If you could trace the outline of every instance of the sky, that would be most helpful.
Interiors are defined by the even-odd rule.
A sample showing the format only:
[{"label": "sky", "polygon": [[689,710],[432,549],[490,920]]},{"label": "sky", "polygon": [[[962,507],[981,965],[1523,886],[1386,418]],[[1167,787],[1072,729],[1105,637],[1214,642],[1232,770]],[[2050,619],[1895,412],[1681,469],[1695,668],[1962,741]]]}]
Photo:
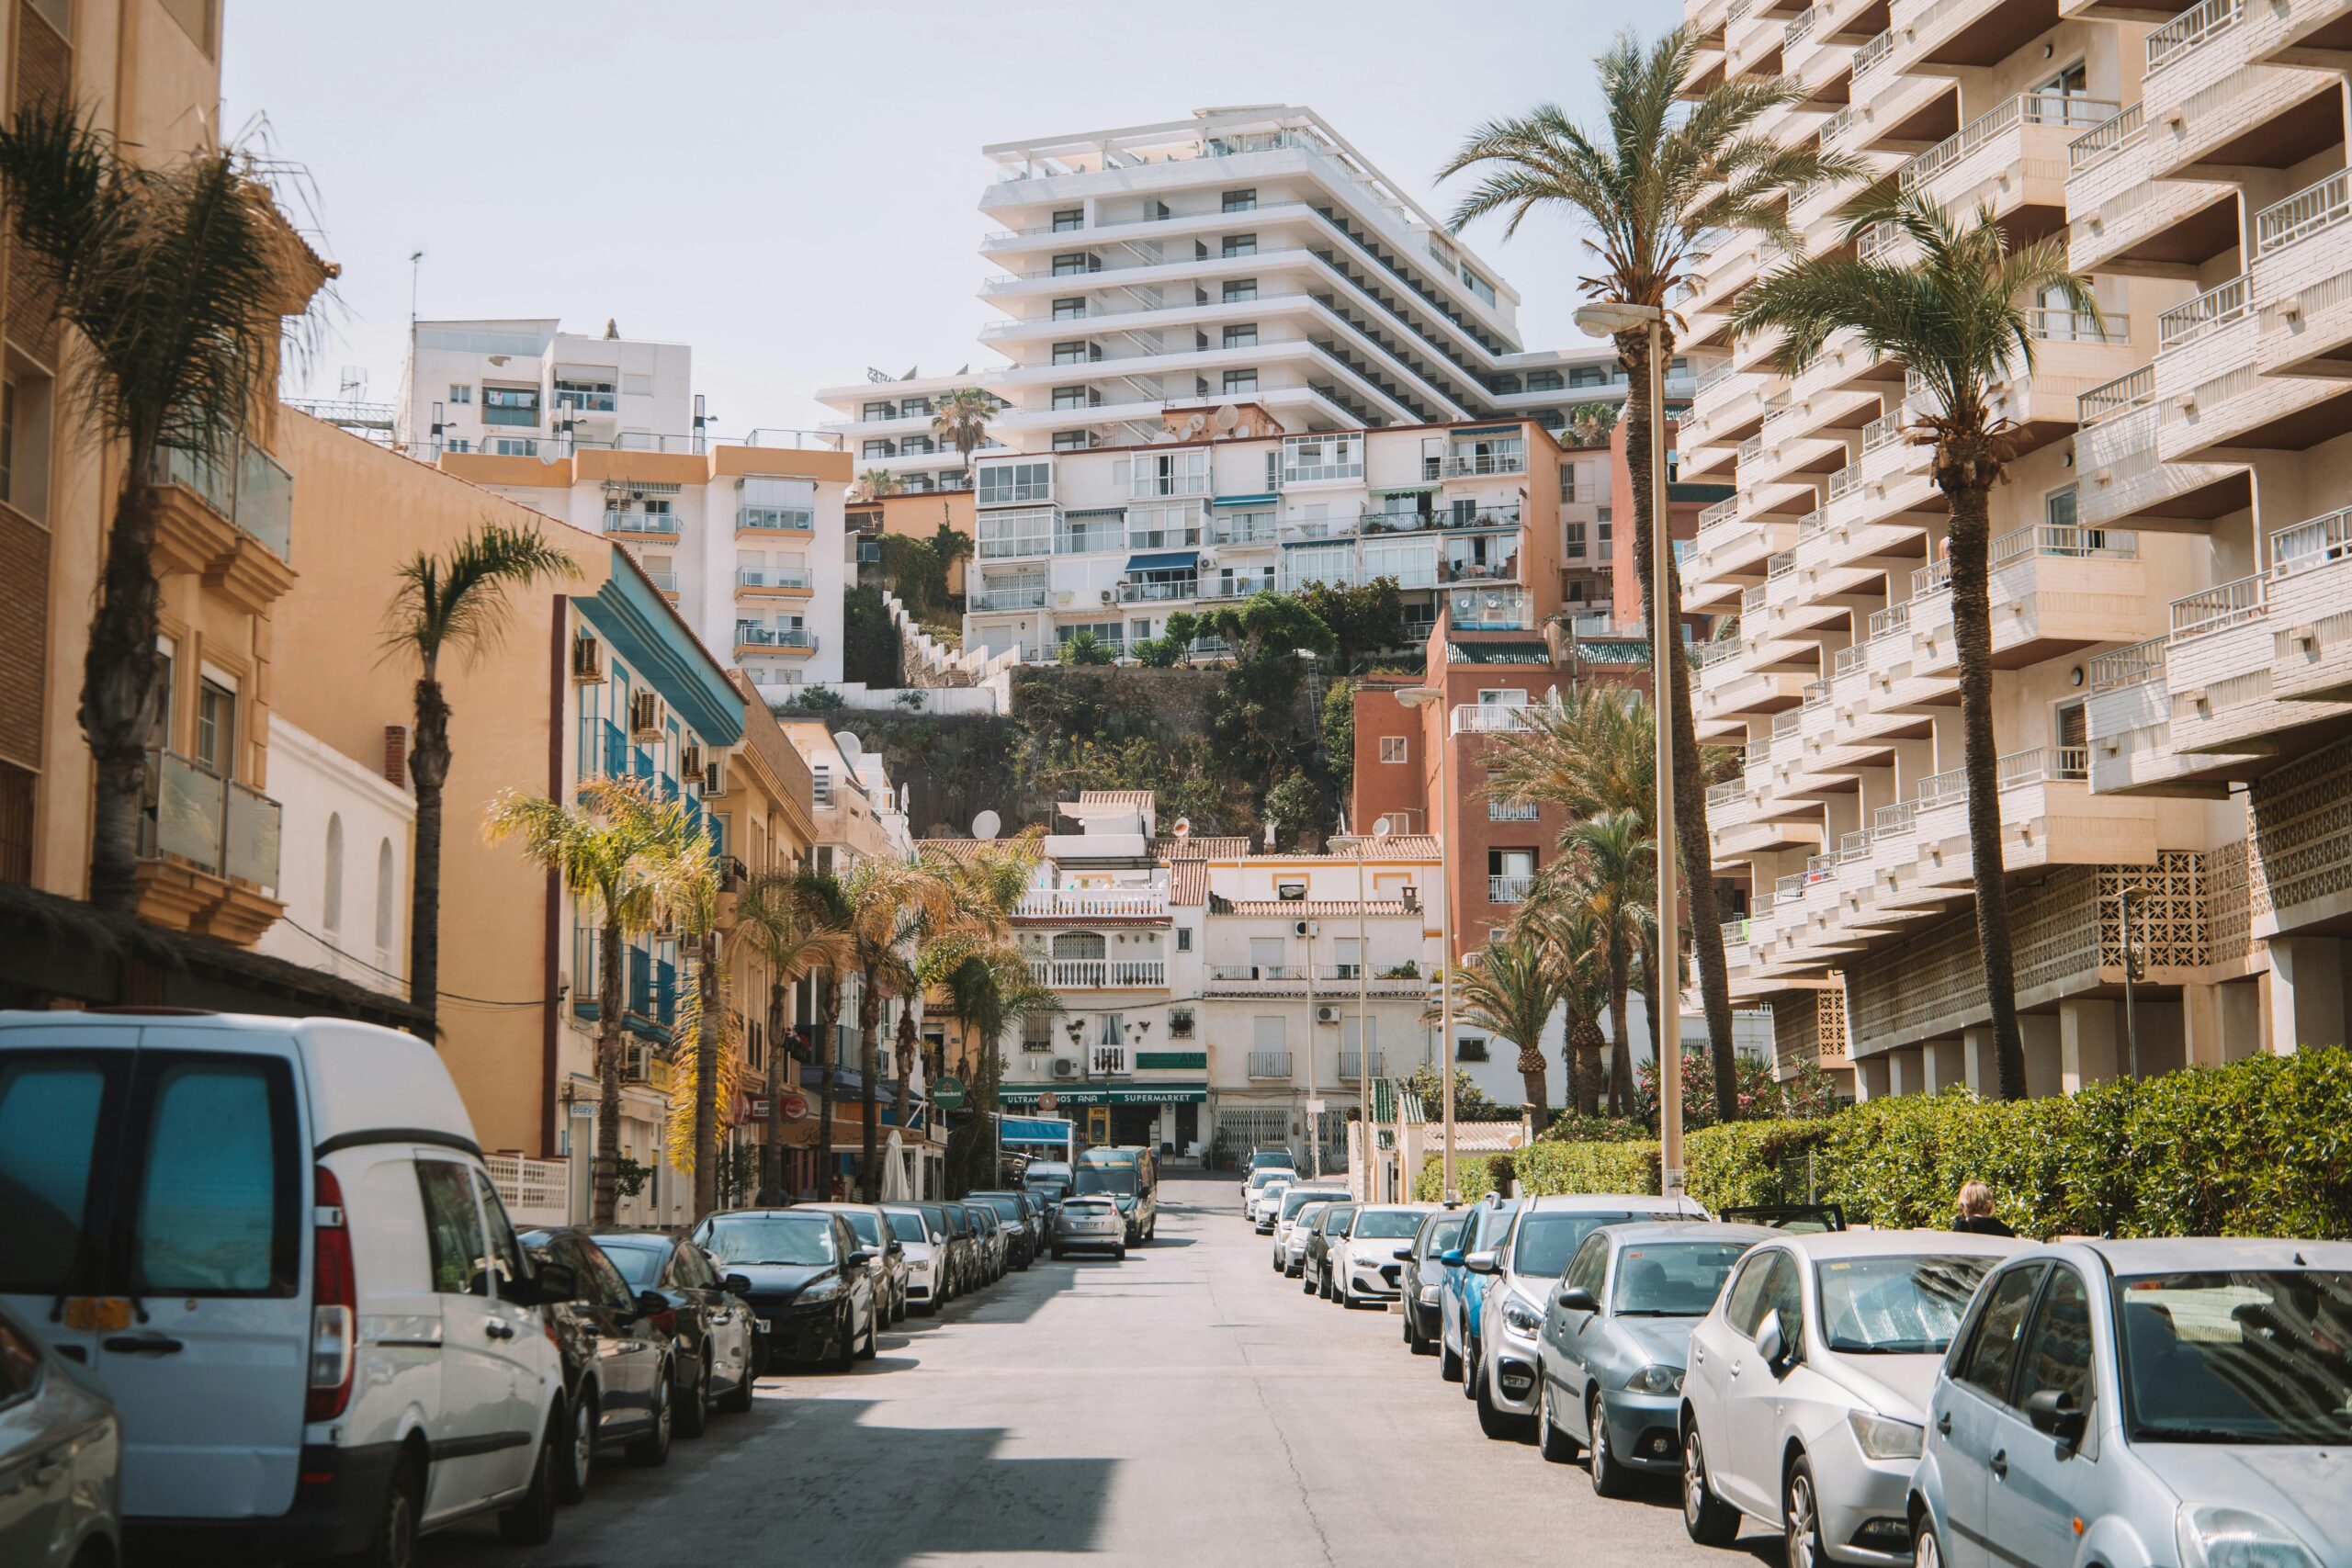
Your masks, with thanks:
[{"label": "sky", "polygon": [[[1393,181],[1442,219],[1466,179],[1437,187],[1434,174],[1475,125],[1555,99],[1585,124],[1598,119],[1591,58],[1621,27],[1654,33],[1679,18],[1672,0],[1491,0],[1474,8],[1396,0],[1287,0],[1171,9],[1039,0],[978,7],[884,0],[820,5],[407,0],[394,7],[288,0],[231,0],[225,24],[222,124],[307,170],[324,253],[344,269],[321,347],[288,394],[333,397],[355,370],[374,401],[397,396],[412,299],[422,317],[560,317],[567,329],[689,344],[715,430],[814,425],[831,416],[810,394],[879,370],[937,373],[986,361],[974,334],[997,314],[980,303],[984,143],[1174,119],[1213,105],[1287,101],[1317,109]],[[1530,347],[1571,344],[1581,246],[1566,218],[1542,216],[1506,243],[1499,219],[1476,224],[1464,237],[1522,295],[1521,341]]]}]

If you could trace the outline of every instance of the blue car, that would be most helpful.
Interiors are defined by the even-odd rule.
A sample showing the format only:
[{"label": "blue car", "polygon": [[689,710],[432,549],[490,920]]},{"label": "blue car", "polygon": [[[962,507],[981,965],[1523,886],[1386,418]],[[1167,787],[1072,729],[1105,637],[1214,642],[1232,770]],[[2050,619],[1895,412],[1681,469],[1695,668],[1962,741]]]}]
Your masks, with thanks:
[{"label": "blue car", "polygon": [[1441,1375],[1447,1382],[1461,1382],[1466,1360],[1475,1361],[1487,1280],[1464,1267],[1466,1256],[1498,1247],[1521,1202],[1491,1192],[1471,1206],[1457,1244],[1439,1257],[1443,1268],[1440,1327]]}]

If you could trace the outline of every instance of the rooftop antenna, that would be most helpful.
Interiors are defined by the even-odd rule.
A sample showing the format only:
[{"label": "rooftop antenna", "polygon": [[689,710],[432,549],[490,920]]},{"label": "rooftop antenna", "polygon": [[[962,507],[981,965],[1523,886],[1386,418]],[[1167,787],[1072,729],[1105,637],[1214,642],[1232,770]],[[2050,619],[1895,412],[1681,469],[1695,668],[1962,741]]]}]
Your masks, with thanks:
[{"label": "rooftop antenna", "polygon": [[342,367],[340,375],[339,397],[345,401],[365,401],[368,373],[364,366],[346,365]]},{"label": "rooftop antenna", "polygon": [[412,300],[411,320],[413,331],[418,317],[418,298],[421,276],[421,265],[426,254],[426,251],[421,247],[412,252],[409,258],[412,267]]}]

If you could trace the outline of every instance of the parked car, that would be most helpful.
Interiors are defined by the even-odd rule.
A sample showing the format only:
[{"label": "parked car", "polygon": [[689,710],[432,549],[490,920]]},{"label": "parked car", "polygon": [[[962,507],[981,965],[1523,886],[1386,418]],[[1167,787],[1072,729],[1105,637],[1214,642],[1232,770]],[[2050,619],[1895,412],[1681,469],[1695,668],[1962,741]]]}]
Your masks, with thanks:
[{"label": "parked car", "polygon": [[1034,1168],[1023,1177],[1023,1190],[1038,1208],[1041,1214],[1041,1228],[1049,1238],[1053,1213],[1070,1193],[1068,1179],[1036,1177]]},{"label": "parked car", "polygon": [[1748,1248],[1774,1234],[1770,1228],[1749,1224],[1636,1222],[1606,1225],[1587,1235],[1549,1297],[1540,1334],[1536,1423],[1539,1448],[1544,1459],[1563,1463],[1587,1447],[1591,1484],[1603,1496],[1622,1496],[1640,1472],[1673,1472],[1679,1467],[1679,1413],[1690,1328],[1712,1306],[1730,1271]]},{"label": "parked car", "polygon": [[1253,1149],[1249,1160],[1248,1171],[1252,1176],[1265,1170],[1282,1170],[1296,1174],[1296,1157],[1286,1145],[1263,1147]]},{"label": "parked car", "polygon": [[1465,1379],[1465,1391],[1476,1404],[1481,1430],[1490,1438],[1516,1438],[1532,1427],[1537,1395],[1540,1331],[1555,1285],[1584,1240],[1601,1226],[1643,1218],[1664,1222],[1704,1220],[1705,1209],[1689,1198],[1626,1194],[1544,1195],[1523,1201],[1499,1245],[1491,1251],[1465,1256],[1465,1269],[1486,1277]]},{"label": "parked car", "polygon": [[958,1202],[944,1202],[940,1205],[951,1235],[951,1258],[957,1271],[956,1292],[958,1297],[984,1287],[989,1280],[987,1266],[987,1250],[977,1222],[965,1206]]},{"label": "parked car", "polygon": [[575,1503],[583,1497],[595,1458],[618,1449],[634,1463],[650,1467],[666,1464],[684,1394],[678,1353],[679,1314],[668,1298],[658,1291],[636,1289],[585,1229],[568,1227],[528,1231],[521,1239],[535,1261],[562,1266],[581,1282],[573,1297],[550,1307],[548,1333],[562,1353],[566,1440],[554,1483],[561,1500]]},{"label": "parked car", "polygon": [[789,1363],[823,1364],[845,1372],[856,1358],[873,1359],[878,1348],[879,1303],[872,1254],[860,1247],[845,1215],[809,1208],[730,1210],[708,1216],[696,1228],[693,1240],[711,1253],[719,1268],[744,1279],[741,1292],[759,1322],[758,1374],[769,1375]]},{"label": "parked car", "polygon": [[1074,1182],[1074,1166],[1068,1160],[1032,1159],[1023,1169],[1023,1185],[1027,1186],[1050,1182],[1059,1184],[1067,1193]]},{"label": "parked car", "polygon": [[736,1414],[751,1409],[752,1393],[754,1319],[745,1301],[729,1291],[705,1251],[665,1229],[632,1228],[594,1232],[592,1236],[635,1292],[656,1292],[668,1299],[676,1314],[677,1366],[684,1383],[673,1401],[674,1421],[679,1434],[692,1438],[703,1432],[712,1407]]},{"label": "parked car", "polygon": [[1059,1206],[1055,1214],[1052,1250],[1057,1262],[1077,1251],[1111,1252],[1114,1258],[1124,1259],[1126,1251],[1125,1221],[1112,1199],[1106,1196],[1073,1196]]},{"label": "parked car", "polygon": [[963,1206],[976,1225],[984,1260],[984,1277],[987,1282],[993,1283],[1002,1279],[1010,1269],[1009,1238],[996,1212],[983,1201],[967,1201]]},{"label": "parked car", "polygon": [[1343,1200],[1349,1196],[1344,1189],[1298,1184],[1283,1194],[1272,1231],[1272,1266],[1275,1271],[1295,1273],[1293,1261],[1304,1253],[1304,1240],[1295,1253],[1290,1248],[1291,1231],[1300,1213],[1308,1204]]},{"label": "parked car", "polygon": [[[495,1510],[510,1541],[542,1543],[553,1532],[556,1455],[563,1439],[560,1356],[545,1329],[542,1302],[571,1297],[577,1283],[557,1269],[534,1275],[481,1159],[469,1117],[437,1052],[415,1036],[360,1023],[254,1016],[119,1012],[0,1014],[0,1305],[105,1389],[122,1425],[121,1506],[126,1523],[216,1533],[253,1558],[405,1550],[417,1532]],[[449,1457],[428,1467],[413,1457],[418,1443]]]},{"label": "parked car", "polygon": [[1684,1520],[1690,1538],[1703,1544],[1725,1544],[1746,1514],[1782,1531],[1793,1562],[1897,1562],[1912,1544],[1906,1507],[1938,1368],[1981,1279],[2023,1243],[1960,1232],[1780,1232],[1745,1255],[1709,1313],[1692,1328],[1680,1414]]},{"label": "parked car", "polygon": [[1271,1235],[1280,1212],[1282,1199],[1297,1182],[1291,1174],[1277,1172],[1250,1197],[1248,1213],[1258,1234]]},{"label": "parked car", "polygon": [[1936,1382],[1909,1503],[1915,1563],[2098,1562],[2117,1568],[2162,1563],[2347,1564],[2352,1555],[2352,1245],[2329,1243],[2187,1238],[2064,1244],[2031,1248],[2007,1260],[1982,1286]]},{"label": "parked car", "polygon": [[1157,1159],[1148,1148],[1094,1148],[1082,1154],[1073,1177],[1072,1192],[1078,1195],[1104,1195],[1112,1197],[1126,1221],[1126,1243],[1136,1247],[1156,1239]]},{"label": "parked car", "polygon": [[1331,1247],[1327,1274],[1332,1282],[1329,1295],[1346,1307],[1397,1299],[1401,1263],[1396,1253],[1416,1235],[1428,1210],[1424,1204],[1370,1205],[1359,1209],[1344,1237]]},{"label": "parked car", "polygon": [[1287,1166],[1278,1167],[1270,1166],[1252,1169],[1243,1181],[1240,1196],[1243,1216],[1254,1218],[1258,1198],[1271,1183],[1288,1183],[1295,1179],[1295,1172]]},{"label": "parked car", "polygon": [[1475,1386],[1464,1376],[1464,1367],[1474,1364],[1487,1277],[1465,1268],[1466,1258],[1498,1247],[1517,1211],[1519,1201],[1491,1192],[1469,1206],[1468,1220],[1454,1247],[1440,1256],[1443,1270],[1439,1342],[1441,1377],[1447,1382],[1463,1381],[1464,1395],[1475,1394]]},{"label": "parked car", "polygon": [[1323,1194],[1305,1204],[1293,1218],[1284,1234],[1286,1237],[1282,1251],[1282,1269],[1285,1276],[1302,1278],[1303,1289],[1312,1290],[1306,1274],[1306,1258],[1315,1228],[1320,1222],[1326,1211],[1339,1201]]},{"label": "parked car", "polygon": [[922,1205],[884,1204],[883,1211],[906,1259],[906,1297],[911,1311],[928,1314],[935,1312],[942,1299],[944,1251],[947,1238],[944,1227],[936,1228]]},{"label": "parked car", "polygon": [[1397,1248],[1404,1341],[1414,1355],[1422,1354],[1434,1348],[1440,1330],[1443,1269],[1438,1258],[1456,1246],[1469,1214],[1457,1207],[1429,1211],[1409,1245]]},{"label": "parked car", "polygon": [[1302,1290],[1331,1300],[1334,1295],[1330,1266],[1332,1247],[1345,1239],[1359,1207],[1351,1201],[1328,1203],[1309,1227],[1301,1266]]},{"label": "parked car", "polygon": [[0,1309],[0,1561],[17,1568],[91,1568],[120,1561],[121,1427],[111,1403],[92,1374],[43,1342],[28,1325]]},{"label": "parked car", "polygon": [[907,1314],[909,1264],[903,1247],[878,1204],[821,1202],[796,1206],[841,1213],[849,1220],[859,1247],[874,1255],[868,1270],[873,1274],[882,1325],[886,1326],[903,1321]]},{"label": "parked car", "polygon": [[1024,1271],[1041,1252],[1043,1245],[1042,1217],[1023,1193],[991,1190],[968,1195],[967,1201],[984,1203],[992,1208],[1007,1231],[1012,1269]]},{"label": "parked car", "polygon": [[944,1203],[926,1202],[914,1205],[924,1214],[926,1225],[937,1238],[934,1248],[934,1306],[953,1300],[965,1292],[968,1245],[958,1235]]}]

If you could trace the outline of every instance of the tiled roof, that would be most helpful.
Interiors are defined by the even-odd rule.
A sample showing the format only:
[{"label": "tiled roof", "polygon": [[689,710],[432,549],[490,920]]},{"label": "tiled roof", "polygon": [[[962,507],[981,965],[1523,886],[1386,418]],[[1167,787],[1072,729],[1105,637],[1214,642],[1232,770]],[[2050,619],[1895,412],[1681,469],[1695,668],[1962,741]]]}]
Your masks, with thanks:
[{"label": "tiled roof", "polygon": [[979,850],[983,841],[968,838],[927,838],[915,840],[918,852],[934,852],[951,857],[959,861],[968,863]]},{"label": "tiled roof", "polygon": [[[1402,834],[1391,836],[1363,836],[1366,860],[1419,860],[1436,861],[1442,858],[1442,843],[1436,836],[1428,834]],[[1357,858],[1351,846],[1344,849],[1333,849],[1316,856],[1292,856],[1287,858],[1318,860],[1336,863],[1351,863]]]},{"label": "tiled roof", "polygon": [[[1356,900],[1323,899],[1268,899],[1219,900],[1216,912],[1240,915],[1340,916],[1355,914],[1360,907]],[[1371,899],[1363,901],[1361,908],[1367,916],[1396,916],[1421,912],[1419,904],[1409,905],[1400,899]]]},{"label": "tiled roof", "polygon": [[1103,805],[1133,807],[1138,809],[1148,809],[1153,807],[1156,797],[1155,792],[1148,790],[1082,790],[1078,797],[1080,805]]},{"label": "tiled roof", "polygon": [[1184,860],[1235,859],[1247,857],[1251,852],[1251,840],[1247,836],[1194,836],[1181,839],[1164,835],[1155,840],[1155,858],[1164,863]]},{"label": "tiled roof", "polygon": [[1169,864],[1169,900],[1171,905],[1197,907],[1206,903],[1208,886],[1208,867],[1205,861],[1198,859],[1178,859]]}]

